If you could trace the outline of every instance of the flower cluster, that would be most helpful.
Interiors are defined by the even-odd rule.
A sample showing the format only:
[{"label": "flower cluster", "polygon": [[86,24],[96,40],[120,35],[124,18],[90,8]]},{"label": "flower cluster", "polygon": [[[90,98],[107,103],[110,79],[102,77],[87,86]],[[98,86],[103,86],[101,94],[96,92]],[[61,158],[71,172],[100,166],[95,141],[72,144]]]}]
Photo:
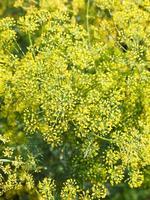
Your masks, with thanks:
[{"label": "flower cluster", "polygon": [[[15,1],[15,7],[22,7],[21,15],[15,19],[8,17],[0,19],[0,153],[0,195],[5,199],[21,198],[45,200],[49,199],[88,200],[105,198],[109,193],[109,188],[121,183],[127,183],[132,188],[140,187],[144,181],[145,172],[150,164],[150,89],[149,80],[150,76],[148,67],[149,63],[148,56],[150,40],[149,27],[149,3],[145,0],[140,3],[140,1],[109,1],[99,0],[86,2],[74,0],[70,3],[61,0],[64,9],[59,9],[57,3],[51,5],[53,1],[48,5],[43,0],[38,3],[26,1]],[[139,10],[140,14],[136,15]]]}]

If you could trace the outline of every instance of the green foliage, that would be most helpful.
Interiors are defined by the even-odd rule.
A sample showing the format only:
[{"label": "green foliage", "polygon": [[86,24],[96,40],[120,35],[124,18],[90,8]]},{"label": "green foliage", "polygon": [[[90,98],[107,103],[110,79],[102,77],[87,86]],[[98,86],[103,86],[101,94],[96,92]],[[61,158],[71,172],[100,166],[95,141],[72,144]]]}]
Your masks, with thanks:
[{"label": "green foliage", "polygon": [[[150,5],[149,1],[82,1],[76,0],[70,1],[24,1],[19,0],[3,3],[1,14],[5,16],[0,19],[0,144],[0,193],[1,199],[34,199],[44,200],[51,199],[86,200],[108,198],[110,194],[115,199],[122,198],[114,195],[116,186],[121,188],[125,184],[122,190],[127,194],[126,188],[130,187],[129,196],[137,200],[135,195],[136,188],[141,187],[141,191],[149,191],[150,139],[150,119],[149,50],[150,46],[149,11]],[[13,7],[19,13],[12,17],[9,8]],[[128,196],[123,198],[127,200]]]}]

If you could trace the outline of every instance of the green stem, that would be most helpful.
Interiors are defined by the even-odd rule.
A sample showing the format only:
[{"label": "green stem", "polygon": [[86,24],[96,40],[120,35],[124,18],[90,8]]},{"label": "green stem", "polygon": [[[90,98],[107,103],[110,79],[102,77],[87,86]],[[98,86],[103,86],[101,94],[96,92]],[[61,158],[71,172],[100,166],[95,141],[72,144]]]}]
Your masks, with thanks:
[{"label": "green stem", "polygon": [[93,135],[100,139],[111,143],[114,143],[114,140],[101,136],[95,134]]},{"label": "green stem", "polygon": [[[94,134],[93,135],[99,139],[106,141],[110,143],[114,143],[114,140],[106,138],[106,137],[101,136]],[[88,145],[86,150],[84,154],[84,158],[86,158],[90,150],[90,148],[95,139],[93,138],[89,143],[89,145]]]},{"label": "green stem", "polygon": [[29,32],[28,37],[29,35],[29,42],[32,49],[32,54],[35,61],[35,54],[33,46],[33,43],[31,38],[31,34]]},{"label": "green stem", "polygon": [[90,0],[87,0],[86,13],[86,27],[88,35],[88,42],[90,46],[90,33],[89,20],[89,10],[90,4]]},{"label": "green stem", "polygon": [[94,137],[89,143],[89,145],[88,145],[86,150],[84,154],[84,158],[86,158],[90,150],[90,148],[93,142],[94,142]]},{"label": "green stem", "polygon": [[24,57],[25,55],[21,48],[16,39],[14,39],[14,41],[16,44],[18,48],[22,54]]},{"label": "green stem", "polygon": [[12,161],[13,160],[5,159],[0,159],[0,162],[7,163],[11,163]]}]

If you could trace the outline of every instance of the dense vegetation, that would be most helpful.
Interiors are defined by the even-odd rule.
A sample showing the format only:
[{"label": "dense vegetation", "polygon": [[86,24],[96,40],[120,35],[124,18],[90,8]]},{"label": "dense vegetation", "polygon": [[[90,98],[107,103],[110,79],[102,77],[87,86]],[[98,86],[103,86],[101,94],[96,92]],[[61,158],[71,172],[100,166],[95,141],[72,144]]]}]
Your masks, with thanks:
[{"label": "dense vegetation", "polygon": [[146,200],[150,198],[150,86],[149,80],[150,76],[150,0],[67,0],[3,0],[0,4],[0,137],[0,200],[81,200],[97,200],[101,199],[122,200]]}]

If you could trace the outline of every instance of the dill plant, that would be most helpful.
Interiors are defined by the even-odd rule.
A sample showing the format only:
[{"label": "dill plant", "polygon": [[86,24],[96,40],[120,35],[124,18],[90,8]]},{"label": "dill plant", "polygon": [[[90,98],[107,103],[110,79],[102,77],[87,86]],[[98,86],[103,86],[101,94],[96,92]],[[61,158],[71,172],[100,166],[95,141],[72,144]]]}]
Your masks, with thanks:
[{"label": "dill plant", "polygon": [[[2,199],[38,199],[42,200],[63,199],[71,200],[76,199],[87,200],[104,198],[109,194],[110,188],[121,183],[127,183],[132,188],[137,188],[142,185],[150,163],[150,137],[149,133],[150,111],[149,60],[149,27],[147,26],[149,14],[149,3],[145,1],[103,1],[99,0],[86,2],[74,0],[70,3],[61,0],[62,7],[59,7],[55,0],[47,4],[45,0],[38,3],[27,1],[14,1],[14,7],[21,7],[20,14],[14,18],[8,16],[0,20],[0,143],[0,195]],[[142,10],[138,16],[136,12]]]}]

